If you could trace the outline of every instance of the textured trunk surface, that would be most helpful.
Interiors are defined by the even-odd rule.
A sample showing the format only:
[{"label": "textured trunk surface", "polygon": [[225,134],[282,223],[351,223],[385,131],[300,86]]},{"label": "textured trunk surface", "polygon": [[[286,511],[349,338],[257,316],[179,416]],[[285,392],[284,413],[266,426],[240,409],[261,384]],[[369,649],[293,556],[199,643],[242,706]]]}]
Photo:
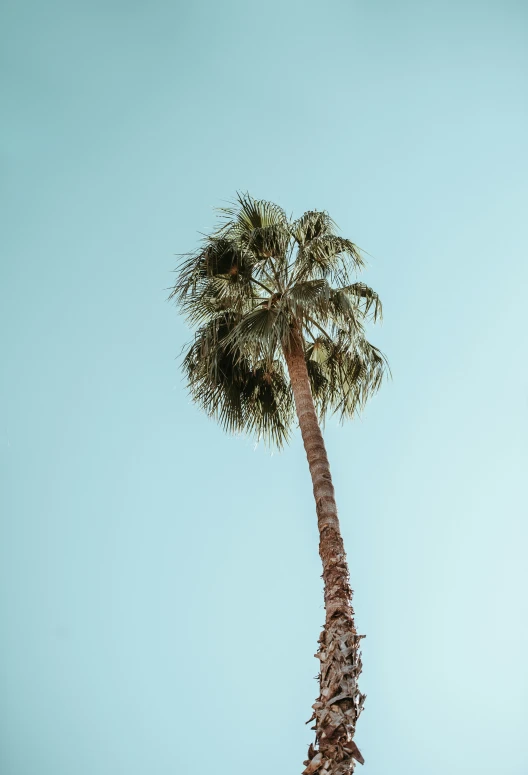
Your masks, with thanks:
[{"label": "textured trunk surface", "polygon": [[356,760],[363,764],[363,758],[353,740],[356,723],[362,709],[365,697],[358,689],[358,679],[362,666],[359,648],[361,637],[356,632],[347,562],[340,530],[334,492],[326,450],[313,402],[301,338],[298,334],[285,352],[300,427],[313,484],[320,539],[319,550],[323,568],[324,596],[326,615],[324,628],[320,636],[317,657],[320,661],[320,694],[313,706],[314,713],[310,721],[314,721],[315,745],[310,745],[303,775],[347,775],[353,772]]}]

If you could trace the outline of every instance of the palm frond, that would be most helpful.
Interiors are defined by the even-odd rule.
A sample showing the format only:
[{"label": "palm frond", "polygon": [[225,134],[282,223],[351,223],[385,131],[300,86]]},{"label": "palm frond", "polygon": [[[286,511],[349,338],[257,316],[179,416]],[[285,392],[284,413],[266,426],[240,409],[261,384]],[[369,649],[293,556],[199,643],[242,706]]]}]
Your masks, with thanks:
[{"label": "palm frond", "polygon": [[320,310],[327,310],[330,299],[331,289],[328,283],[325,279],[300,281],[288,290],[288,299],[294,316],[298,318],[316,313]]},{"label": "palm frond", "polygon": [[252,361],[251,357],[237,349],[228,339],[235,321],[224,314],[199,329],[192,344],[183,360],[183,369],[187,379],[188,388],[193,399],[209,416],[217,420],[225,430],[231,433],[250,431],[269,444],[281,446],[287,441],[293,418],[293,401],[289,384],[285,378],[283,367],[279,360],[271,361]]},{"label": "palm frond", "polygon": [[223,221],[216,234],[220,235],[236,233],[238,237],[242,233],[249,235],[254,230],[274,226],[288,226],[288,220],[285,212],[280,206],[268,201],[255,199],[247,193],[237,193],[236,201],[229,206],[217,209]]},{"label": "palm frond", "polygon": [[208,415],[216,418],[227,431],[234,432],[243,428],[244,418],[241,385],[246,381],[247,363],[233,350],[222,345],[221,326],[209,323],[198,331],[192,344],[183,360],[183,369],[187,379],[187,384],[193,399]]},{"label": "palm frond", "polygon": [[246,424],[247,430],[268,443],[273,443],[280,447],[288,440],[294,418],[294,406],[293,397],[290,385],[285,375],[282,363],[278,360],[257,363],[245,388],[245,394]]},{"label": "palm frond", "polygon": [[244,288],[230,277],[218,276],[201,284],[192,294],[188,294],[180,303],[180,309],[192,326],[199,325],[213,318],[220,313],[229,311],[241,315],[252,308],[254,303],[258,297],[252,288]]},{"label": "palm frond", "polygon": [[254,229],[243,238],[244,242],[257,259],[263,259],[274,258],[283,260],[289,245],[290,235],[286,227],[281,224],[275,224],[263,227],[259,227]]},{"label": "palm frond", "polygon": [[336,225],[327,212],[323,211],[307,211],[298,219],[291,224],[290,230],[292,235],[298,244],[302,246],[319,237],[335,234]]},{"label": "palm frond", "polygon": [[328,380],[323,365],[313,358],[308,357],[307,360],[307,368],[313,400],[321,425],[325,422],[328,406],[328,401],[330,397]]},{"label": "palm frond", "polygon": [[226,239],[216,239],[208,238],[201,250],[185,255],[177,270],[177,280],[169,297],[180,304],[192,299],[197,294],[202,296],[204,285],[214,278],[226,278],[233,286],[251,283],[252,267],[251,257],[245,250],[235,243]]},{"label": "palm frond", "polygon": [[274,203],[263,200],[256,200],[248,194],[238,193],[236,202],[229,206],[219,209],[223,222],[215,234],[215,238],[227,238],[244,248],[252,257],[257,269],[262,273],[267,266],[277,285],[282,287],[285,281],[286,269],[286,257],[289,251],[291,236],[288,219],[284,210]]},{"label": "palm frond", "polygon": [[364,263],[359,250],[355,244],[349,240],[333,234],[327,234],[316,237],[306,244],[299,246],[294,271],[295,281],[323,278],[342,286],[350,284],[354,273],[363,267]]},{"label": "palm frond", "polygon": [[367,401],[380,387],[389,370],[385,356],[362,336],[351,339],[348,331],[339,331],[335,339],[320,337],[314,340],[306,350],[306,355],[309,374],[317,376],[316,390],[314,400],[321,415],[326,414],[329,410],[340,415],[341,420],[351,417],[362,409]]},{"label": "palm frond", "polygon": [[[311,335],[313,327],[331,339],[338,330],[346,330],[351,337],[363,334],[363,321],[364,313],[354,301],[345,293],[339,290],[334,290],[323,280],[318,281],[308,281],[307,286],[313,283],[315,287],[320,289],[318,293],[312,291],[312,298],[304,299],[294,307],[296,313],[300,318],[302,327]],[[300,283],[301,288],[306,284]]]},{"label": "palm frond", "polygon": [[238,323],[234,326],[227,339],[228,343],[242,352],[251,353],[254,358],[264,357],[268,362],[276,359],[279,353],[282,353],[283,344],[288,340],[291,328],[291,324],[287,309],[278,301],[274,304],[270,300],[242,317]]},{"label": "palm frond", "polygon": [[378,295],[374,290],[363,283],[358,282],[351,285],[338,289],[339,293],[348,295],[353,297],[362,303],[364,316],[367,316],[373,307],[372,317],[373,321],[382,320],[382,306],[381,301]]},{"label": "palm frond", "polygon": [[333,290],[330,297],[330,317],[333,323],[346,330],[358,332],[361,327],[360,317],[361,317],[358,305],[351,300],[349,295],[341,290]]}]

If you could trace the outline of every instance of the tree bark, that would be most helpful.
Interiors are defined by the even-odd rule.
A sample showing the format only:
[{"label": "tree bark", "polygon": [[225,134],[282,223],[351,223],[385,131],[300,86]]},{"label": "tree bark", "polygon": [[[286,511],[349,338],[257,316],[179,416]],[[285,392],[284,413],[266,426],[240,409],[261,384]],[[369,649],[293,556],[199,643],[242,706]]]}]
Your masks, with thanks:
[{"label": "tree bark", "polygon": [[320,661],[320,695],[312,707],[315,733],[315,745],[310,745],[303,775],[348,775],[354,771],[356,760],[363,764],[363,758],[353,739],[357,720],[361,712],[365,698],[358,689],[358,679],[362,666],[359,648],[361,638],[355,628],[348,568],[338,517],[333,485],[325,445],[314,406],[306,363],[302,338],[299,332],[294,332],[284,352],[294,397],[296,409],[313,485],[320,539],[319,550],[323,568],[324,596],[326,614],[324,628],[320,636],[317,657]]}]

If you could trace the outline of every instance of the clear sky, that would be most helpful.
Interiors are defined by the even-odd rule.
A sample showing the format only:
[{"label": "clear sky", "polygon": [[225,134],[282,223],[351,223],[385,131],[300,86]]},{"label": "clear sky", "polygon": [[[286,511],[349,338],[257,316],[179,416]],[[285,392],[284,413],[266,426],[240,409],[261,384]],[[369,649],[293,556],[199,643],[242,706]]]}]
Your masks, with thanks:
[{"label": "clear sky", "polygon": [[213,209],[241,190],[279,202],[288,212],[327,208],[345,234],[371,254],[363,278],[384,300],[385,322],[369,334],[390,358],[394,378],[353,424],[328,423],[326,435],[350,566],[359,631],[365,633],[362,687],[369,697],[355,736],[371,775],[526,775],[528,722],[526,508],[528,373],[526,354],[528,122],[528,10],[522,1],[362,2],[343,0],[189,2],[102,0],[30,2],[6,0],[3,12],[3,156],[0,594],[0,772],[4,775],[259,775],[300,773],[311,733],[305,724],[317,693],[315,649],[324,615],[311,484],[299,436],[284,453],[271,455],[248,439],[230,438],[189,403],[176,360],[190,334],[166,299],[177,254],[191,249],[214,222]]}]

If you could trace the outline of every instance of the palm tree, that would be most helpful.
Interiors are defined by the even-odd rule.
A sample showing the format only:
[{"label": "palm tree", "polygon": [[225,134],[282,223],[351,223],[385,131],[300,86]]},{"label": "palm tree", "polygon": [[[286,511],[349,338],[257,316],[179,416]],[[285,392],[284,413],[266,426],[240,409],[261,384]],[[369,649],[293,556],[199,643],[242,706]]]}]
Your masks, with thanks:
[{"label": "palm tree", "polygon": [[381,303],[376,293],[353,277],[364,265],[359,249],[349,240],[338,235],[335,224],[326,212],[309,211],[293,222],[279,206],[241,194],[232,206],[221,209],[221,222],[216,231],[205,237],[198,251],[183,256],[170,298],[174,298],[192,326],[198,327],[182,363],[192,398],[229,432],[249,432],[279,448],[288,440],[296,414],[312,479],[320,539],[319,548],[323,568],[325,624],[318,643],[320,695],[312,707],[316,743],[310,746],[303,774],[342,775],[354,772],[355,762],[364,760],[352,738],[365,698],[357,686],[361,670],[360,637],[356,632],[348,567],[339,524],[332,480],[320,424],[329,413],[338,413],[342,419],[351,418],[378,389],[388,368],[383,354],[365,339],[364,323],[381,318]]}]

